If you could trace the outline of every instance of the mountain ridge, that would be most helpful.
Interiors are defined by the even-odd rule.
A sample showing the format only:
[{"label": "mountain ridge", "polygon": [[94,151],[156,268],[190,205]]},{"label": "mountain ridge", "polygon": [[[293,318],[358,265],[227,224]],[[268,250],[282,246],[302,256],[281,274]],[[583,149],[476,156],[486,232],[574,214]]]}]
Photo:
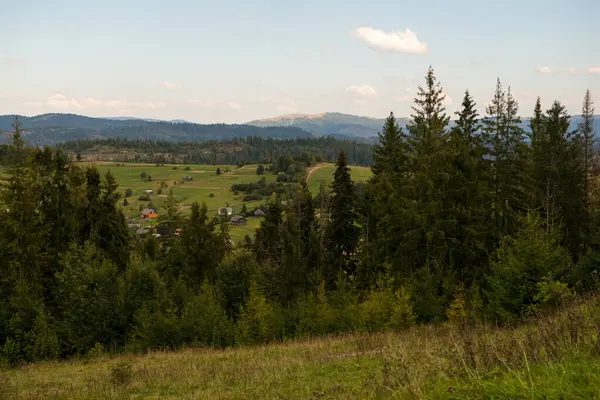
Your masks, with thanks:
[{"label": "mountain ridge", "polygon": [[[168,121],[148,118],[124,117],[110,117],[102,118],[73,114],[48,113],[29,117],[17,115],[0,115],[0,143],[7,143],[13,120],[19,117],[26,132],[26,140],[33,145],[50,145],[67,141],[82,139],[100,139],[113,138],[190,141],[225,140],[253,136],[284,139],[329,136],[340,139],[375,142],[386,119],[333,112],[313,114],[289,114],[252,121],[242,124],[200,124],[179,120]],[[401,117],[396,119],[400,128],[405,128],[411,119],[405,117]],[[575,129],[581,120],[581,116],[576,115],[571,117],[571,128]],[[528,131],[529,117],[523,117],[521,127]],[[600,115],[595,115],[596,130],[600,129]],[[450,127],[455,123],[451,120]]]}]

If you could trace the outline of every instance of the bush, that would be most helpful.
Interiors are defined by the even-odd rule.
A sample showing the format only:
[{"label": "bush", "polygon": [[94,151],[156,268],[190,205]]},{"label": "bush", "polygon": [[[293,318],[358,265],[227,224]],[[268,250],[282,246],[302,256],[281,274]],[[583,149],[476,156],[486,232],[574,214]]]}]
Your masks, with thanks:
[{"label": "bush", "polygon": [[[555,290],[561,291],[560,286],[549,283],[550,277],[561,277],[569,269],[570,257],[567,251],[558,244],[558,233],[548,233],[542,225],[541,219],[535,215],[527,215],[522,222],[522,227],[515,237],[507,237],[501,243],[496,255],[491,256],[490,267],[492,274],[488,277],[489,289],[488,293],[490,312],[499,322],[510,323],[525,315],[526,310],[532,310],[529,306],[554,297],[549,293]],[[546,285],[538,286],[546,280]],[[547,292],[540,295],[540,290]]]},{"label": "bush", "polygon": [[210,198],[214,198],[215,197],[214,193],[210,193],[209,196]]},{"label": "bush", "polygon": [[250,288],[248,299],[246,303],[242,308],[237,323],[235,341],[237,345],[244,345],[266,343],[274,340],[277,336],[277,331],[278,321],[272,305],[268,303],[266,298],[254,286]]},{"label": "bush", "polygon": [[191,167],[187,166],[183,169],[187,171],[191,170]]},{"label": "bush", "polygon": [[125,361],[120,361],[118,364],[111,368],[110,377],[112,383],[116,385],[125,385],[131,382],[133,375],[132,371],[132,367],[130,363]]},{"label": "bush", "polygon": [[133,194],[133,190],[130,188],[128,188],[125,192],[125,197],[131,197]]},{"label": "bush", "polygon": [[322,282],[316,296],[311,293],[306,298],[298,303],[298,314],[297,333],[299,336],[312,335],[322,335],[334,332],[336,323],[337,315],[336,311],[329,303],[325,293],[324,281]]},{"label": "bush", "polygon": [[143,194],[139,196],[138,200],[141,201],[150,201],[150,196],[146,194]]}]

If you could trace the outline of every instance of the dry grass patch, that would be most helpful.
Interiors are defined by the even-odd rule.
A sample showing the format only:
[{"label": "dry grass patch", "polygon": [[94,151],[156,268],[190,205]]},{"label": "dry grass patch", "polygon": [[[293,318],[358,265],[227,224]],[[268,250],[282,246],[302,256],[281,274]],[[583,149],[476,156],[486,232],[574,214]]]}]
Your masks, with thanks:
[{"label": "dry grass patch", "polygon": [[459,381],[468,388],[482,388],[499,374],[509,376],[528,393],[544,393],[545,387],[533,388],[536,377],[519,372],[551,367],[572,357],[593,359],[599,355],[600,297],[596,295],[579,301],[562,311],[533,320],[521,327],[510,329],[445,325],[417,327],[398,333],[348,335],[226,350],[188,349],[177,352],[154,352],[142,355],[128,355],[58,363],[43,363],[0,372],[1,395],[13,399],[81,398],[100,399],[123,398],[234,399],[297,398],[315,399],[344,398],[457,398],[450,386]]}]

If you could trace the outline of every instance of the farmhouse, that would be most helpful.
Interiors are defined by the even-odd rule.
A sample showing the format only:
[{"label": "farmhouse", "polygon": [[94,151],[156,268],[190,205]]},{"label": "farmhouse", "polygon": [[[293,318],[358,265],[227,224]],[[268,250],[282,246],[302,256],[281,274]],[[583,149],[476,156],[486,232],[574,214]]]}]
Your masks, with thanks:
[{"label": "farmhouse", "polygon": [[154,219],[158,217],[158,214],[156,210],[145,208],[147,209],[143,209],[140,213],[140,218],[143,219]]},{"label": "farmhouse", "polygon": [[231,207],[222,207],[218,209],[218,214],[220,215],[224,215],[231,216],[233,211]]},{"label": "farmhouse", "polygon": [[231,224],[235,226],[247,225],[246,224],[246,219],[242,216],[236,215],[231,218]]},{"label": "farmhouse", "polygon": [[145,193],[149,195],[152,194],[153,194],[153,190],[149,189],[144,191],[146,192]]},{"label": "farmhouse", "polygon": [[260,209],[258,209],[254,212],[254,216],[259,217],[264,217],[266,215],[264,211]]},{"label": "farmhouse", "polygon": [[192,181],[193,179],[193,177],[191,176],[186,176],[182,179],[185,181]]}]

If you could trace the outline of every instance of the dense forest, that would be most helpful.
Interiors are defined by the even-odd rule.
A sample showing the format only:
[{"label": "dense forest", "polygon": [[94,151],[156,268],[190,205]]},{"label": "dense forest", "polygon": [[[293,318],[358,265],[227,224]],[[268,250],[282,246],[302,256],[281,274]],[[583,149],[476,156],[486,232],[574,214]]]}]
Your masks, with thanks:
[{"label": "dense forest", "polygon": [[284,139],[279,139],[255,137],[237,138],[225,141],[185,142],[138,140],[130,140],[123,138],[119,138],[100,140],[87,140],[71,141],[55,145],[58,148],[73,153],[79,154],[82,159],[90,158],[95,159],[101,158],[122,162],[206,164],[228,164],[232,165],[260,163],[269,165],[276,158],[282,156],[299,157],[305,154],[312,154],[317,161],[335,162],[339,153],[343,151],[347,155],[349,164],[367,166],[372,164],[372,146],[366,143],[347,140],[339,140],[331,137]]},{"label": "dense forest", "polygon": [[[206,206],[195,203],[188,218],[180,216],[172,195],[158,221],[165,236],[136,239],[130,235],[118,206],[117,184],[110,172],[102,178],[94,167],[83,169],[71,163],[61,150],[25,148],[18,121],[5,160],[7,165],[0,200],[5,210],[0,223],[0,357],[7,365],[110,351],[131,351],[188,346],[235,346],[332,333],[398,330],[416,323],[437,323],[448,319],[467,324],[513,324],[598,287],[600,238],[597,176],[598,156],[594,135],[592,98],[588,91],[583,102],[582,121],[577,130],[570,130],[570,117],[559,100],[544,111],[538,98],[528,133],[521,127],[517,101],[499,80],[482,117],[477,114],[475,102],[467,90],[455,125],[450,129],[442,89],[431,68],[415,100],[410,124],[401,130],[392,114],[387,118],[373,152],[373,177],[366,185],[356,185],[351,179],[346,152],[339,153],[332,185],[313,198],[305,183],[298,183],[283,195],[272,194],[255,238],[247,237],[242,247],[232,248],[226,223],[207,214]],[[180,235],[169,235],[180,227]]]}]

